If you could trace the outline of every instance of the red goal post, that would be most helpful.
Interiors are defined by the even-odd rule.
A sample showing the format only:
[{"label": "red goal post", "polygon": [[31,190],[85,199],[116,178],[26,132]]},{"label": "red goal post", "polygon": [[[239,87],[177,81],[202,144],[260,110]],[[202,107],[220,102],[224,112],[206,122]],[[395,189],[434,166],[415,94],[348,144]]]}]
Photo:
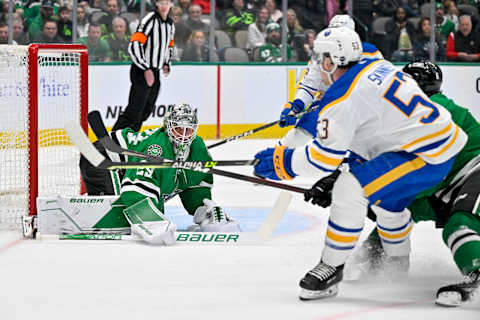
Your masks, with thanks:
[{"label": "red goal post", "polygon": [[18,229],[22,216],[32,217],[37,214],[36,200],[39,195],[79,195],[82,191],[78,166],[79,154],[64,131],[64,123],[72,119],[79,120],[86,133],[88,129],[87,119],[88,107],[88,54],[86,46],[73,44],[34,44],[27,46],[0,46],[0,204],[0,229]]}]

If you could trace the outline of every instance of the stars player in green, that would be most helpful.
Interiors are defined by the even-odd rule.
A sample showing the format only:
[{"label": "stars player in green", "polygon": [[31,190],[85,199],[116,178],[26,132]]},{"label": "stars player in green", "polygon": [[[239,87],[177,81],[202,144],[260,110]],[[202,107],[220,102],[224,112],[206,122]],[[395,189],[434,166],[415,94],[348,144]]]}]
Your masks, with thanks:
[{"label": "stars player in green", "polygon": [[[213,178],[212,174],[183,169],[171,168],[151,169],[153,168],[128,169],[123,172],[112,171],[100,173],[101,177],[96,176],[99,169],[94,168],[82,158],[82,173],[89,194],[119,194],[119,198],[113,205],[112,209],[99,221],[95,224],[94,228],[122,228],[130,226],[132,233],[139,236],[148,243],[168,245],[174,243],[176,227],[165,215],[164,202],[178,194],[186,211],[193,216],[194,225],[189,228],[194,231],[223,232],[235,232],[240,231],[238,223],[232,219],[212,200],[211,189],[213,185]],[[149,130],[142,132],[136,132],[128,128],[110,133],[112,139],[124,148],[141,152],[171,160],[198,161],[207,161],[212,159],[201,137],[196,135],[198,126],[197,110],[186,104],[178,104],[169,107],[164,122],[164,126],[154,130]],[[116,154],[106,151],[107,156],[114,161],[142,161],[142,159]],[[105,184],[98,187],[97,181]]]}]

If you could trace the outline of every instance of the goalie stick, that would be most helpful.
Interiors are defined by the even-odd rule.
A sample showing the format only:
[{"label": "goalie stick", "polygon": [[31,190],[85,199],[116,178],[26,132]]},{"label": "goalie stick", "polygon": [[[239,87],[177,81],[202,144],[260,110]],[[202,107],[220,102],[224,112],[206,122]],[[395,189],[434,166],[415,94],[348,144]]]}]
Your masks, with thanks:
[{"label": "goalie stick", "polygon": [[161,158],[152,158],[142,153],[121,148],[121,153],[146,159],[144,162],[137,162],[133,161],[129,162],[114,162],[104,157],[90,142],[90,141],[83,131],[79,124],[74,121],[70,121],[66,123],[65,128],[74,144],[80,149],[80,151],[95,167],[112,170],[118,169],[139,168],[181,168],[208,173],[210,169],[215,166],[234,166],[255,165],[260,160],[235,160],[213,161],[173,161]]},{"label": "goalie stick", "polygon": [[[88,121],[93,131],[104,148],[112,152],[124,155],[132,155],[136,157],[158,162],[162,160],[162,158],[150,156],[143,153],[129,150],[122,148],[111,138],[106,129],[100,114],[98,111],[91,111],[88,115]],[[275,188],[304,194],[309,189],[306,189],[290,185],[283,184],[268,180],[244,175],[232,172],[225,171],[209,167],[207,172],[218,175],[227,177],[238,180],[245,181],[257,184],[268,186]],[[93,161],[88,160],[93,164]],[[87,142],[91,145],[90,141]]]},{"label": "goalie stick", "polygon": [[[237,140],[244,137],[251,135],[255,133],[273,126],[278,124],[282,121],[278,120],[264,125],[239,134],[225,139],[208,146],[206,147],[209,149],[213,148],[231,141]],[[295,117],[299,118],[305,114],[316,110],[321,106],[318,105],[313,107],[309,108],[302,112],[298,113]]]}]

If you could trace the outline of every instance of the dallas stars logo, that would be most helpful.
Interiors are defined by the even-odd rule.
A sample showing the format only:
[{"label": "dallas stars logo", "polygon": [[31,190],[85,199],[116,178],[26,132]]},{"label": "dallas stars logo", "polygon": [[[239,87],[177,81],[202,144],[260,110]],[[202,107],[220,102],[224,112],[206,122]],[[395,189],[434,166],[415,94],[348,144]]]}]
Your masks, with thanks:
[{"label": "dallas stars logo", "polygon": [[163,151],[161,146],[157,144],[153,144],[148,147],[147,153],[152,156],[157,156],[157,157],[161,156]]}]

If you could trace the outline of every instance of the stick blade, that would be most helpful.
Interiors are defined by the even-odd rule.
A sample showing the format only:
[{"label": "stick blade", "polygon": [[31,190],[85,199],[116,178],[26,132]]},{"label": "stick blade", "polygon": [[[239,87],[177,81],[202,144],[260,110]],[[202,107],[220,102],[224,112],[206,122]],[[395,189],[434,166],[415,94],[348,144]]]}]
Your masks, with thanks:
[{"label": "stick blade", "polygon": [[99,139],[104,138],[102,137],[108,136],[108,133],[101,117],[101,115],[99,111],[98,110],[94,110],[94,111],[89,112],[87,118],[90,125],[90,126],[97,137]]},{"label": "stick blade", "polygon": [[267,240],[270,238],[282,219],[291,202],[292,198],[293,197],[291,193],[285,191],[281,191],[273,207],[262,226],[258,229],[257,233],[263,240]]},{"label": "stick blade", "polygon": [[72,141],[89,162],[96,167],[100,165],[106,158],[95,148],[86,135],[78,122],[74,120],[70,120],[65,123],[65,129],[67,133],[70,137]]}]

